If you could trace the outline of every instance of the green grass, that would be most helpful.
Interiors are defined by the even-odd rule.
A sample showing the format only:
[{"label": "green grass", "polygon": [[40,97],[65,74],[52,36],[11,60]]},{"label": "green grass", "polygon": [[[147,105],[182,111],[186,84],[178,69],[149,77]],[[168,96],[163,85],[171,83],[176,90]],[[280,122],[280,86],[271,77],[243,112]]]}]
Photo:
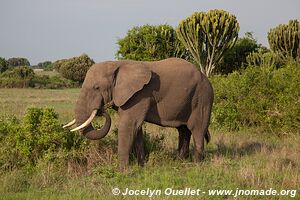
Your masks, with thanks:
[{"label": "green grass", "polygon": [[79,94],[79,89],[65,89],[61,90],[53,89],[0,89],[0,116],[7,115],[14,115],[18,117],[22,117],[28,107],[47,107],[54,108],[59,114],[62,120],[62,121],[66,121],[70,120],[73,116],[74,105]]},{"label": "green grass", "polygon": [[[145,124],[144,128],[151,136],[164,135],[163,143],[161,148],[150,153],[148,160],[143,168],[137,166],[136,161],[132,160],[130,168],[126,173],[120,173],[117,166],[117,159],[116,150],[112,148],[110,143],[101,143],[97,141],[91,142],[92,147],[99,144],[96,148],[91,148],[87,158],[87,163],[83,164],[75,161],[69,162],[65,165],[58,165],[41,161],[37,166],[35,171],[21,170],[15,170],[0,173],[0,199],[114,199],[150,199],[146,196],[113,196],[111,189],[117,187],[122,190],[126,188],[135,189],[159,189],[174,188],[178,189],[193,188],[205,191],[209,189],[267,189],[271,188],[279,190],[284,189],[297,190],[297,196],[293,199],[300,199],[299,193],[300,185],[300,136],[291,134],[279,137],[272,133],[261,132],[257,129],[253,130],[242,130],[238,132],[224,132],[220,130],[211,130],[212,140],[206,147],[206,158],[202,163],[196,164],[189,159],[184,161],[176,160],[177,136],[176,130],[169,128],[163,128],[149,124]],[[1,115],[13,114],[21,118],[27,108],[32,106],[39,107],[44,106],[53,107],[60,115],[62,123],[72,119],[75,101],[79,93],[79,89],[52,90],[24,89],[0,89],[0,105]],[[244,196],[236,198],[229,196],[210,196],[205,193],[198,196],[184,196],[184,199],[290,199],[290,196]],[[152,197],[152,199],[183,199],[183,196],[168,196],[162,195]],[[116,137],[111,133],[103,141],[115,141]],[[117,121],[116,115],[112,121]],[[193,144],[190,149],[192,154]],[[112,129],[116,126],[114,122]]]}]

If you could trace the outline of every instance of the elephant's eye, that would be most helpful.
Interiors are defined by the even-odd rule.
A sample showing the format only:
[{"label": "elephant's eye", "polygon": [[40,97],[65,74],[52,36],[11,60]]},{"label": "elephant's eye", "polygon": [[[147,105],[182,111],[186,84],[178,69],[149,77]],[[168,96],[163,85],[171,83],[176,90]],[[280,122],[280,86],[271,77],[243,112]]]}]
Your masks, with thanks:
[{"label": "elephant's eye", "polygon": [[94,85],[94,87],[93,88],[97,90],[101,89],[100,88],[100,86],[98,85]]}]

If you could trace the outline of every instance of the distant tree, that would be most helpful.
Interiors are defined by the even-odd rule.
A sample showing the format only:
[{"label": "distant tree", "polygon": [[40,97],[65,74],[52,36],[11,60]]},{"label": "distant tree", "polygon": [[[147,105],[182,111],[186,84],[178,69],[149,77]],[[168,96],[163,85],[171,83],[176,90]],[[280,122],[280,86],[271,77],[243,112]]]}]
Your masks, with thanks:
[{"label": "distant tree", "polygon": [[95,63],[88,55],[84,54],[78,57],[72,57],[74,58],[60,60],[55,62],[54,64],[57,70],[61,73],[63,77],[71,80],[79,82],[83,82],[86,74],[89,68]]},{"label": "distant tree", "polygon": [[239,25],[236,19],[236,17],[228,12],[221,10],[211,10],[207,12],[196,12],[191,16],[183,20],[178,26],[176,31],[179,39],[192,55],[194,61],[205,75],[209,76],[212,72],[222,57],[225,52],[233,46],[236,41],[238,37]]},{"label": "distant tree", "polygon": [[278,53],[284,58],[292,58],[299,62],[300,62],[300,25],[299,21],[295,19],[296,20],[291,20],[286,24],[281,24],[276,27],[272,29],[268,32],[268,39],[270,47],[270,49],[276,53]]},{"label": "distant tree", "polygon": [[252,33],[250,32],[246,32],[244,37],[242,38],[238,38],[237,42],[235,44],[232,48],[225,52],[223,57],[220,61],[216,68],[217,73],[226,74],[230,73],[236,70],[238,70],[245,66],[246,60],[246,58],[250,53],[259,51],[258,50],[258,49],[263,48],[254,38]]},{"label": "distant tree", "polygon": [[186,57],[187,53],[183,45],[181,45],[176,36],[176,33],[172,26],[166,24],[157,26],[153,25],[148,25],[138,26],[133,28],[129,30],[124,38],[118,40],[119,50],[117,51],[116,58],[119,59],[123,59],[142,60],[147,61],[160,60],[171,57]]},{"label": "distant tree", "polygon": [[46,61],[38,63],[36,67],[42,69],[48,68],[52,63],[51,61]]},{"label": "distant tree", "polygon": [[25,58],[10,58],[6,61],[8,62],[8,66],[10,67],[25,66],[30,66],[30,62]]},{"label": "distant tree", "polygon": [[8,64],[6,60],[4,58],[0,57],[0,73],[1,73],[7,70],[8,68]]}]

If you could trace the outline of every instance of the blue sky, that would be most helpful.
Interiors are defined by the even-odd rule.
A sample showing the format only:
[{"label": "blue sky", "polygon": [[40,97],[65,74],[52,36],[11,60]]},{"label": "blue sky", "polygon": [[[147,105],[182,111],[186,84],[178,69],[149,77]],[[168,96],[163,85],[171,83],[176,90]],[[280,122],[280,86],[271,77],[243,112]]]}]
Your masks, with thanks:
[{"label": "blue sky", "polygon": [[135,26],[147,24],[169,24],[176,27],[181,20],[189,16],[196,11],[206,11],[210,9],[222,9],[228,11],[236,16],[241,28],[239,36],[243,36],[245,32],[249,31],[253,32],[256,39],[264,45],[268,46],[267,37],[267,33],[271,28],[276,26],[281,23],[287,23],[289,19],[296,19],[300,20],[300,0],[251,0],[246,1],[242,0],[204,0],[200,1],[190,0],[76,0],[0,0],[0,57],[10,58],[11,57],[27,57],[32,64],[48,60],[53,61],[59,59],[66,58],[80,55],[86,53],[97,62],[108,60],[113,60],[118,47],[116,43],[118,38],[124,37],[129,29]]}]

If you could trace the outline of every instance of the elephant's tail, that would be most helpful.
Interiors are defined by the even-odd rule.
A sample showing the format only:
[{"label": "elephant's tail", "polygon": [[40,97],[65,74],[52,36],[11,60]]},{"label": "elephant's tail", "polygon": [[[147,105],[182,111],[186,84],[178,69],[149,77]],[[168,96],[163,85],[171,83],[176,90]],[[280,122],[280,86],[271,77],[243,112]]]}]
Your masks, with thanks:
[{"label": "elephant's tail", "polygon": [[207,143],[209,143],[211,139],[211,137],[209,132],[208,129],[205,135],[205,139]]}]

